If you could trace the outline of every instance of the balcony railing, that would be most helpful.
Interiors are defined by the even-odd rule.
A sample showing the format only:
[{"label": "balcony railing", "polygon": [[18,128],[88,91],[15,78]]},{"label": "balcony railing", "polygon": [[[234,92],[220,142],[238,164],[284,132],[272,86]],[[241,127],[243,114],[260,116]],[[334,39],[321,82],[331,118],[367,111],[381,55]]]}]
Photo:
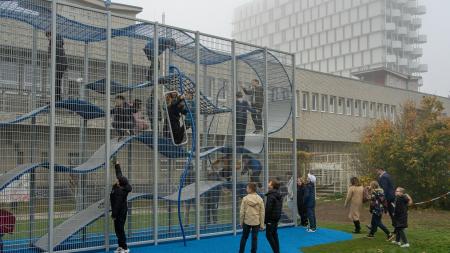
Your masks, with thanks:
[{"label": "balcony railing", "polygon": [[396,29],[396,24],[394,23],[386,23],[386,27],[385,27],[387,31],[395,31]]},{"label": "balcony railing", "polygon": [[418,35],[417,40],[418,43],[426,43],[427,41],[427,36],[422,34],[423,35]]},{"label": "balcony railing", "polygon": [[426,6],[422,5],[419,5],[416,9],[415,14],[418,15],[422,15],[426,14],[427,11]]},{"label": "balcony railing", "polygon": [[414,25],[412,26],[416,28],[421,27],[422,23],[422,20],[419,18],[416,18],[412,19],[411,24]]},{"label": "balcony railing", "polygon": [[398,35],[403,35],[403,36],[408,34],[408,30],[407,27],[398,27],[397,32]]},{"label": "balcony railing", "polygon": [[419,57],[423,56],[423,49],[421,48],[414,48],[412,51],[412,55],[415,57]]}]

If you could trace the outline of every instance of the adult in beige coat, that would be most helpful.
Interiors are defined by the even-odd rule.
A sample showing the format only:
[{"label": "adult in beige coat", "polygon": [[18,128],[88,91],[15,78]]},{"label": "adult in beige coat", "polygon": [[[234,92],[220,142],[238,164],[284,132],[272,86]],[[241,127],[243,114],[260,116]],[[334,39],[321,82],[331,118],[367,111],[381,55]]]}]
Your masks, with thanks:
[{"label": "adult in beige coat", "polygon": [[240,245],[239,253],[244,253],[247,240],[251,231],[252,234],[252,241],[251,252],[256,253],[257,247],[257,237],[259,229],[264,229],[264,225],[265,211],[264,203],[262,199],[256,192],[256,183],[249,183],[247,186],[247,191],[248,195],[244,197],[241,204],[240,213],[240,224],[243,229],[243,233],[241,238]]},{"label": "adult in beige coat", "polygon": [[353,221],[355,228],[356,229],[352,232],[354,233],[358,233],[358,235],[361,231],[360,218],[360,212],[362,208],[363,203],[364,191],[364,187],[360,185],[359,181],[357,177],[352,177],[350,181],[351,185],[348,189],[347,196],[345,202],[345,207],[349,208],[349,215],[348,217]]}]

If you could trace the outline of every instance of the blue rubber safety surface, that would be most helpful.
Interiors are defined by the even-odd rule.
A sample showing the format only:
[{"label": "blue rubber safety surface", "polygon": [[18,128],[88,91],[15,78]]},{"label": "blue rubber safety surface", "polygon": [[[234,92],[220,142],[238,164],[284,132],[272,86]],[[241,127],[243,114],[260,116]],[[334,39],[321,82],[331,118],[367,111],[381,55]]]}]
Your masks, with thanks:
[{"label": "blue rubber safety surface", "polygon": [[[223,253],[238,252],[241,235],[235,237],[231,235],[224,236],[221,236],[188,241],[185,248],[182,241],[177,242],[163,243],[157,246],[148,246],[132,247],[130,248],[132,253],[142,253],[146,252],[159,253],[184,253],[188,252],[197,253]],[[306,233],[305,228],[299,227],[294,228],[283,228],[279,229],[279,233],[281,252],[286,253],[296,253],[301,252],[300,249],[306,247],[353,239],[352,235],[344,232],[328,229],[319,228],[315,233]],[[273,253],[265,237],[265,232],[260,232],[258,236],[258,253]],[[251,244],[250,236],[247,242],[246,252],[250,252]],[[105,251],[95,251],[99,253]],[[109,252],[114,252],[113,250]]]}]

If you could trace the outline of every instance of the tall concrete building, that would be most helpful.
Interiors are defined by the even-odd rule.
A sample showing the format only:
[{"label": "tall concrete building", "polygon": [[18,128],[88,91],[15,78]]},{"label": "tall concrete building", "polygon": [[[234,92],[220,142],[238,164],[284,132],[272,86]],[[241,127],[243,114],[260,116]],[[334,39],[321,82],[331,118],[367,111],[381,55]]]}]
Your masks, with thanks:
[{"label": "tall concrete building", "polygon": [[427,37],[419,32],[421,25],[420,15],[426,14],[426,7],[418,4],[418,0],[254,0],[235,9],[233,21],[233,30],[232,35],[235,39],[295,53],[297,65],[302,68],[335,74],[347,77],[355,77],[378,84],[410,90],[417,90],[422,83],[420,74],[427,71],[427,65],[420,62],[422,51],[421,45],[427,41]]}]

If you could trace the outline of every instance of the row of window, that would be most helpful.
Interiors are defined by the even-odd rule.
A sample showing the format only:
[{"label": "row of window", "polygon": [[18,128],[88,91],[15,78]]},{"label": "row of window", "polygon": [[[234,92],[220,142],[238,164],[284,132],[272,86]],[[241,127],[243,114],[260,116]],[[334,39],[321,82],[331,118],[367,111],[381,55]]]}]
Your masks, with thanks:
[{"label": "row of window", "polygon": [[[340,97],[324,94],[304,92],[297,91],[297,112],[304,111],[335,113],[337,114],[353,116],[369,118],[382,118],[389,119],[393,121],[395,120],[396,110],[396,106],[392,105],[357,99]],[[298,112],[297,116],[299,116]]]}]

